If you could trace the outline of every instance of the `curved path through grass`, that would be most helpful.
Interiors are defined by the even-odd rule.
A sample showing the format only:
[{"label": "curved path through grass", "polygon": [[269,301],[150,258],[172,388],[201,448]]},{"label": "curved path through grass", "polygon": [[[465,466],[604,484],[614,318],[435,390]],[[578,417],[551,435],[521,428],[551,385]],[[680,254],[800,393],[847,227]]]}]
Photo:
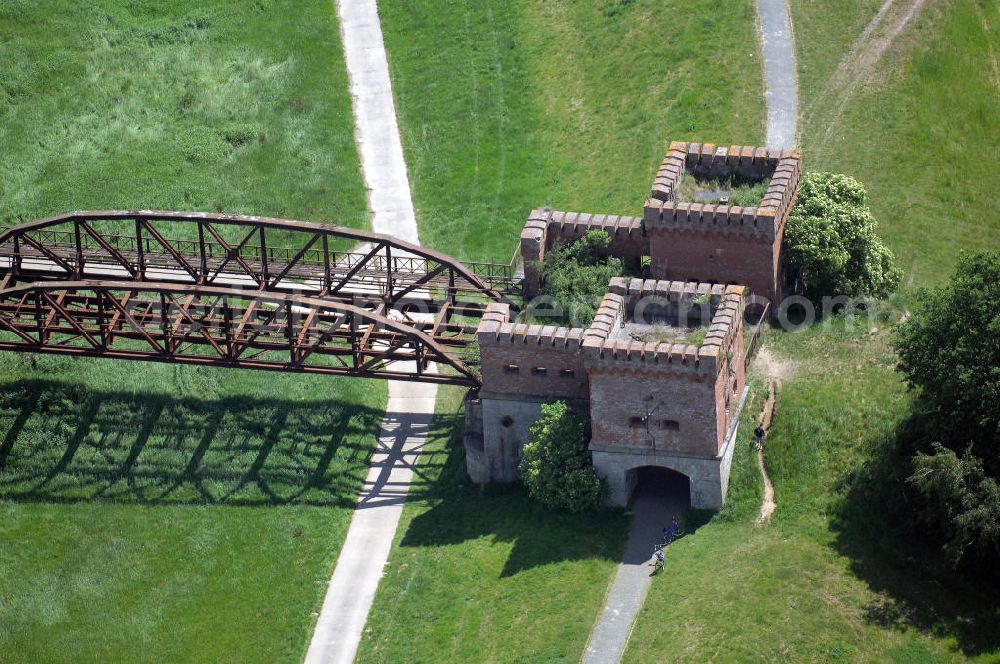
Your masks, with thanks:
[{"label": "curved path through grass", "polygon": [[[352,663],[393,541],[420,448],[424,445],[435,405],[436,385],[393,381],[389,383],[389,399],[379,438],[379,447],[369,462],[369,471],[329,585],[306,658],[307,664]],[[336,2],[351,89],[357,141],[375,231],[416,243],[418,234],[396,117],[388,66],[375,0],[340,0]]]}]

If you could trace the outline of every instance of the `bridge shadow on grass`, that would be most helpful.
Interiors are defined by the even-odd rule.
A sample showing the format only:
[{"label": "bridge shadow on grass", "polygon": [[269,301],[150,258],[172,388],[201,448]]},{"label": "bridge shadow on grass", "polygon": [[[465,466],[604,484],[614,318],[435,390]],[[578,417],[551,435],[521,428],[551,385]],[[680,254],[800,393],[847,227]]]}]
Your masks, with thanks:
[{"label": "bridge shadow on grass", "polygon": [[608,510],[579,514],[557,513],[531,500],[521,485],[478,487],[472,486],[466,474],[462,436],[465,421],[460,414],[436,414],[433,435],[448,438],[446,450],[436,447],[424,459],[432,464],[430,468],[422,463],[427,480],[414,486],[410,494],[410,501],[422,501],[430,507],[412,519],[400,542],[402,547],[432,547],[456,545],[482,539],[513,545],[500,576],[509,577],[532,568],[567,561],[598,558],[618,562],[628,535],[628,519],[621,510]]},{"label": "bridge shadow on grass", "polygon": [[835,548],[850,559],[852,572],[878,595],[865,609],[865,617],[871,623],[884,628],[906,629],[911,627],[940,636],[953,636],[963,655],[971,656],[994,652],[1000,647],[1000,570],[954,570],[937,545],[899,516],[915,508],[908,500],[905,479],[910,473],[909,457],[913,448],[916,422],[902,424],[895,437],[885,442],[860,472],[848,477],[840,488],[845,497],[834,516]]},{"label": "bridge shadow on grass", "polygon": [[300,401],[235,397],[207,400],[156,395],[90,391],[73,384],[51,381],[21,381],[5,385],[0,392],[0,497],[12,500],[59,502],[104,501],[152,504],[186,504],[354,506],[383,413],[361,405],[330,400]]}]

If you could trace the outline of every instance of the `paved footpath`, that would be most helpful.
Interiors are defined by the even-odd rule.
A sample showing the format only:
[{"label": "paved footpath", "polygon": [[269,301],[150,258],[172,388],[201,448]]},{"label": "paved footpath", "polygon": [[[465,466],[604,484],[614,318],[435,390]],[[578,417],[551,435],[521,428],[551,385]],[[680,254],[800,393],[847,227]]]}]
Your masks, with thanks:
[{"label": "paved footpath", "polygon": [[[683,498],[651,490],[636,494],[632,504],[633,518],[630,533],[625,552],[606,600],[604,608],[592,633],[582,660],[584,664],[612,664],[619,661],[629,637],[637,614],[643,603],[649,587],[655,576],[650,576],[653,569],[650,565],[653,555],[653,545],[662,540],[662,528],[669,525],[673,516],[683,516],[684,503]],[[665,564],[670,565],[669,554]]]},{"label": "paved footpath", "polygon": [[[371,459],[368,474],[325,596],[324,602],[305,660],[307,664],[350,664],[354,659],[396,531],[419,451],[425,441],[435,406],[436,385],[390,381],[388,405],[379,438],[379,447]],[[336,4],[351,89],[357,143],[368,194],[368,203],[373,216],[373,229],[416,244],[419,240],[394,105],[386,57],[375,0],[336,0]]]},{"label": "paved footpath", "polygon": [[796,59],[789,11],[787,0],[757,0],[757,11],[760,27],[768,121],[766,143],[768,147],[793,148],[797,145],[797,128],[798,106]]}]

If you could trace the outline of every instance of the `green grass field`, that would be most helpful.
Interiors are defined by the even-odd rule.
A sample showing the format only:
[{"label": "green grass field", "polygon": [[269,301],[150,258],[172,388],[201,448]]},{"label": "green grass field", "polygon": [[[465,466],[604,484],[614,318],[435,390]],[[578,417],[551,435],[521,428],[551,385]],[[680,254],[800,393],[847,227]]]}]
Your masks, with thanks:
[{"label": "green grass field", "polygon": [[877,0],[791,0],[799,56],[802,114],[801,140],[808,169],[851,173],[870,188],[872,209],[881,223],[881,231],[900,258],[906,287],[931,285],[949,276],[960,249],[1000,249],[1000,225],[996,213],[1000,177],[991,156],[998,151],[996,108],[1000,105],[1000,71],[996,62],[1000,48],[1000,8],[994,3],[977,0],[955,0],[927,4],[870,69],[866,69],[853,93],[843,94],[829,82],[837,66],[881,5]]},{"label": "green grass field", "polygon": [[[385,398],[382,384],[135,364],[4,357],[0,405],[0,543],[0,651],[19,660],[299,661],[349,516],[348,507]],[[19,66],[0,70],[0,137],[9,157],[0,164],[0,225],[74,208],[163,207],[271,214],[364,226],[367,222],[333,10],[326,2],[160,3],[47,4],[0,1],[0,57]],[[752,3],[715,0],[449,3],[414,0],[380,6],[422,240],[462,258],[507,258],[532,206],[636,215],[669,140],[757,144],[763,137],[763,106]],[[905,416],[910,402],[885,341],[902,305],[891,307],[874,330],[847,330],[842,320],[797,334],[768,331],[764,343],[784,365],[783,390],[767,452],[779,506],[770,526],[755,527],[761,485],[743,426],[726,508],[672,547],[636,624],[624,661],[945,661],[969,656],[994,662],[1000,650],[998,599],[947,574],[932,551],[893,538],[876,505],[864,504],[857,479]],[[881,4],[878,0],[791,0],[800,67],[801,137],[807,168],[848,172],[867,184],[883,233],[906,269],[905,290],[947,276],[961,247],[1000,247],[993,192],[1000,190],[996,168],[998,9],[983,0],[930,2],[852,90],[830,84],[832,75]],[[624,542],[628,518],[617,512],[571,517],[540,510],[518,489],[475,490],[463,472],[458,391],[447,388],[359,653],[359,661],[576,661],[583,650]],[[744,425],[759,409],[762,379],[758,375]]]},{"label": "green grass field", "polygon": [[335,16],[327,2],[279,0],[138,3],[116,0],[90,2],[5,0],[0,6],[0,102],[0,140],[6,156],[0,163],[0,226],[76,209],[177,209],[270,215],[364,227],[368,225],[363,186],[353,139],[353,122]]},{"label": "green grass field", "polygon": [[439,394],[435,433],[424,449],[423,470],[407,501],[386,575],[381,582],[359,653],[358,662],[477,662],[578,661],[626,535],[627,521],[619,512],[575,515],[554,514],[528,499],[523,487],[481,489],[471,486],[465,471],[461,439],[465,418],[461,409],[462,390],[444,387]]},{"label": "green grass field", "polygon": [[[486,5],[462,14],[426,2],[386,8],[385,30],[423,239],[432,245],[463,256],[503,257],[533,206],[625,213],[637,211],[666,141],[676,139],[753,143],[762,139],[758,61],[738,58],[734,38],[724,42],[730,49],[691,49],[685,37],[722,24],[731,36],[750,33],[750,5],[722,14],[713,3],[687,3],[662,13],[671,17],[648,34],[638,26],[651,7],[643,2],[581,6],[566,3]],[[895,305],[876,323],[877,331],[844,329],[843,320],[798,335],[769,331],[765,340],[773,355],[790,363],[769,452],[779,511],[769,527],[753,526],[762,489],[744,428],[726,509],[669,552],[667,573],[656,580],[635,627],[624,661],[937,661],[976,655],[988,661],[998,650],[996,601],[943,571],[934,552],[895,540],[872,506],[858,504],[856,475],[894,433],[910,404],[887,345],[888,330],[903,310]],[[792,1],[801,72],[806,168],[846,171],[866,183],[885,235],[907,271],[906,289],[946,276],[960,247],[996,246],[997,225],[988,196],[999,184],[983,146],[995,145],[996,122],[984,111],[996,104],[988,64],[996,38],[980,26],[997,24],[985,3],[957,2],[937,4],[885,54],[872,80],[846,97],[842,112],[821,108],[828,79],[881,3],[868,1],[845,3]],[[414,502],[408,514],[434,509],[450,516],[413,538],[405,519],[362,651],[364,661],[393,661],[405,653],[416,659],[514,661],[572,661],[586,643],[584,620],[573,614],[573,646],[534,645],[538,633],[565,630],[565,606],[549,609],[546,592],[527,597],[514,590],[501,565],[506,546],[483,537],[450,535],[485,502],[511,509],[508,495],[469,499],[456,472],[451,499],[438,487],[434,506]],[[683,91],[741,89],[742,93],[686,106]],[[546,613],[526,628],[490,616]],[[590,576],[576,584],[578,596],[593,601]],[[619,104],[640,101],[647,118],[637,118]],[[650,77],[647,55],[668,69]],[[752,418],[761,396],[759,388],[745,417]],[[474,628],[482,650],[467,644]]]},{"label": "green grass field", "polygon": [[756,144],[763,139],[764,112],[753,3],[743,0],[721,3],[717,0],[602,0],[595,2],[491,1],[462,6],[439,0],[421,0],[380,6],[398,113],[423,243],[461,258],[509,260],[526,217],[533,207],[640,215],[654,173],[671,139]]},{"label": "green grass field", "polygon": [[[0,660],[24,662],[140,661],[300,662],[346,529],[386,400],[384,383],[256,372],[4,354],[0,362]],[[159,208],[265,214],[367,227],[365,195],[354,146],[348,87],[333,9],[328,1],[182,2],[138,3],[122,1],[33,3],[0,0],[0,145],[0,226],[74,209]]]},{"label": "green grass field", "polygon": [[386,390],[381,382],[108,361],[9,355],[0,356],[0,468],[0,645],[18,661],[300,661],[331,569],[336,559],[381,418]]}]

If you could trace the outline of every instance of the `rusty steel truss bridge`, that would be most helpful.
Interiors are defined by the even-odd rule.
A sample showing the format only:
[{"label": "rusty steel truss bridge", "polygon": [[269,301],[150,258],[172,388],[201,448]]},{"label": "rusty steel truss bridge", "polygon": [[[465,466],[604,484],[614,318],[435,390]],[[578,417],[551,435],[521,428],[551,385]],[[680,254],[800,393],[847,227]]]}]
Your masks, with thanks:
[{"label": "rusty steel truss bridge", "polygon": [[462,263],[446,255],[384,235],[323,224],[272,218],[204,213],[149,211],[74,212],[17,225],[0,233],[0,350],[407,380],[480,386],[475,328],[487,305],[517,293],[516,259],[509,264]]}]

